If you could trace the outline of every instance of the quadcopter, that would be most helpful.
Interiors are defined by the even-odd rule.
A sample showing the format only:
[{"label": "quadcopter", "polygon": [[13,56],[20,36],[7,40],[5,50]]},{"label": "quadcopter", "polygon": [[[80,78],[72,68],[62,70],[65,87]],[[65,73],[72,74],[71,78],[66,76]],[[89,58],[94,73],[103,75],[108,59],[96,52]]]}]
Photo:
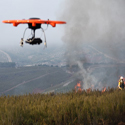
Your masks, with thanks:
[{"label": "quadcopter", "polygon": [[[44,34],[44,44],[46,48],[47,46],[45,32],[43,28],[42,29],[41,24],[47,24],[47,28],[49,24],[53,27],[55,27],[57,23],[58,24],[66,24],[66,22],[62,21],[54,21],[47,19],[49,20],[42,20],[39,18],[28,18],[30,19],[16,20],[5,20],[1,22],[6,23],[12,23],[14,27],[15,25],[15,27],[18,26],[20,24],[28,24],[28,26],[25,30],[22,38],[21,39],[20,44],[23,48],[24,41],[26,42],[24,43],[32,44],[30,45],[38,44],[38,45],[42,43],[42,39],[40,37],[38,38],[35,37],[35,32],[37,29],[41,29]],[[31,38],[25,39],[27,40],[24,40],[25,34],[25,33],[27,29],[31,29]]]}]

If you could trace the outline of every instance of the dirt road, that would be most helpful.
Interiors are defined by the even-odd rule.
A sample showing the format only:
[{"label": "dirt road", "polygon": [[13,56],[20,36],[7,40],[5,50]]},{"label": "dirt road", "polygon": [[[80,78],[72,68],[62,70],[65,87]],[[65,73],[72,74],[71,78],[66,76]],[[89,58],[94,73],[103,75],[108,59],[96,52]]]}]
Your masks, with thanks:
[{"label": "dirt road", "polygon": [[12,62],[12,60],[10,56],[5,52],[1,50],[0,51],[1,52],[6,55],[6,56],[8,60],[8,62]]}]

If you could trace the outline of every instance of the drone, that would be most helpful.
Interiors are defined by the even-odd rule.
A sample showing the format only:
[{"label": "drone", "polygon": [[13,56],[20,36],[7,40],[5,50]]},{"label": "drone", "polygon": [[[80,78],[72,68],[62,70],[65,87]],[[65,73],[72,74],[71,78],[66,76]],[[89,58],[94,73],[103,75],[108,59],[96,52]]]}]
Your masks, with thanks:
[{"label": "drone", "polygon": [[[28,18],[30,19],[16,20],[5,20],[1,22],[6,23],[10,23],[14,24],[12,25],[16,27],[20,24],[28,24],[28,26],[25,30],[22,39],[21,37],[20,46],[24,47],[23,46],[25,40],[25,43],[27,43],[31,45],[38,44],[38,45],[42,43],[43,42],[41,38],[40,37],[38,38],[35,37],[35,32],[37,29],[41,29],[44,34],[44,44],[46,48],[47,46],[45,32],[44,30],[41,26],[41,24],[47,24],[47,28],[49,24],[53,27],[57,26],[55,25],[58,24],[66,24],[66,22],[62,21],[54,21],[47,19],[49,20],[42,20],[39,18]],[[31,29],[31,38],[26,39],[26,40],[24,39],[25,35],[25,33],[27,29]]]}]

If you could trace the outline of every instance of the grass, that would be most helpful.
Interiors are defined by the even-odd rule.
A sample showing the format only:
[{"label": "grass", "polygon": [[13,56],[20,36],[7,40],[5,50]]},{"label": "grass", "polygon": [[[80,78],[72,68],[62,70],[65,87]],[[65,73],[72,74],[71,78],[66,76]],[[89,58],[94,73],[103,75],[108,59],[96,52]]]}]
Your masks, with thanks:
[{"label": "grass", "polygon": [[55,93],[45,94],[31,94],[19,96],[1,96],[0,99],[0,124],[3,125],[56,125],[102,125],[107,124],[105,125],[125,123],[125,90],[121,91],[120,91],[116,89],[110,88],[103,93],[101,91],[95,90],[88,93],[85,91],[75,93],[74,91],[63,94],[65,93],[61,93],[53,94]]}]

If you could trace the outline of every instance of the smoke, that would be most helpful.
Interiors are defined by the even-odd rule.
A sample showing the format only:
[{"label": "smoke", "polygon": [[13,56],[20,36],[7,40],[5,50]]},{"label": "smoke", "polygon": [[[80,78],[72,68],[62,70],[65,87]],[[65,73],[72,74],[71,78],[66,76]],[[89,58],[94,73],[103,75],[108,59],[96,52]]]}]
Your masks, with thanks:
[{"label": "smoke", "polygon": [[63,13],[61,17],[61,19],[66,21],[67,23],[65,27],[65,33],[63,37],[63,41],[67,43],[67,45],[71,47],[72,44],[72,48],[81,46],[80,44],[84,43],[89,44],[95,44],[101,47],[105,45],[105,47],[115,47],[120,44],[125,45],[125,35],[125,7],[124,9],[125,1],[123,0],[104,0],[73,0],[75,1],[69,0],[67,1],[65,0]]},{"label": "smoke", "polygon": [[[61,20],[65,20],[67,23],[64,27],[64,34],[62,38],[67,47],[66,52],[66,56],[67,62],[70,66],[71,65],[77,64],[81,70],[82,74],[83,83],[87,83],[82,87],[86,88],[89,87],[88,83],[91,81],[96,84],[97,84],[97,80],[91,75],[87,72],[87,71],[83,66],[81,62],[81,58],[80,54],[81,50],[83,53],[83,46],[86,45],[94,47],[103,53],[105,53],[110,57],[117,60],[121,60],[124,61],[125,54],[124,56],[125,49],[124,51],[125,42],[125,0],[64,0],[64,4],[63,2],[61,6],[63,8],[62,13],[60,17]],[[88,60],[86,59],[83,54],[82,60]]]},{"label": "smoke", "polygon": [[78,66],[80,69],[80,73],[82,77],[81,76],[83,83],[83,87],[84,89],[88,89],[89,88],[93,86],[91,85],[96,85],[97,81],[91,74],[90,76],[90,73],[86,70],[85,69],[83,66],[83,64],[79,61],[77,61]]}]

